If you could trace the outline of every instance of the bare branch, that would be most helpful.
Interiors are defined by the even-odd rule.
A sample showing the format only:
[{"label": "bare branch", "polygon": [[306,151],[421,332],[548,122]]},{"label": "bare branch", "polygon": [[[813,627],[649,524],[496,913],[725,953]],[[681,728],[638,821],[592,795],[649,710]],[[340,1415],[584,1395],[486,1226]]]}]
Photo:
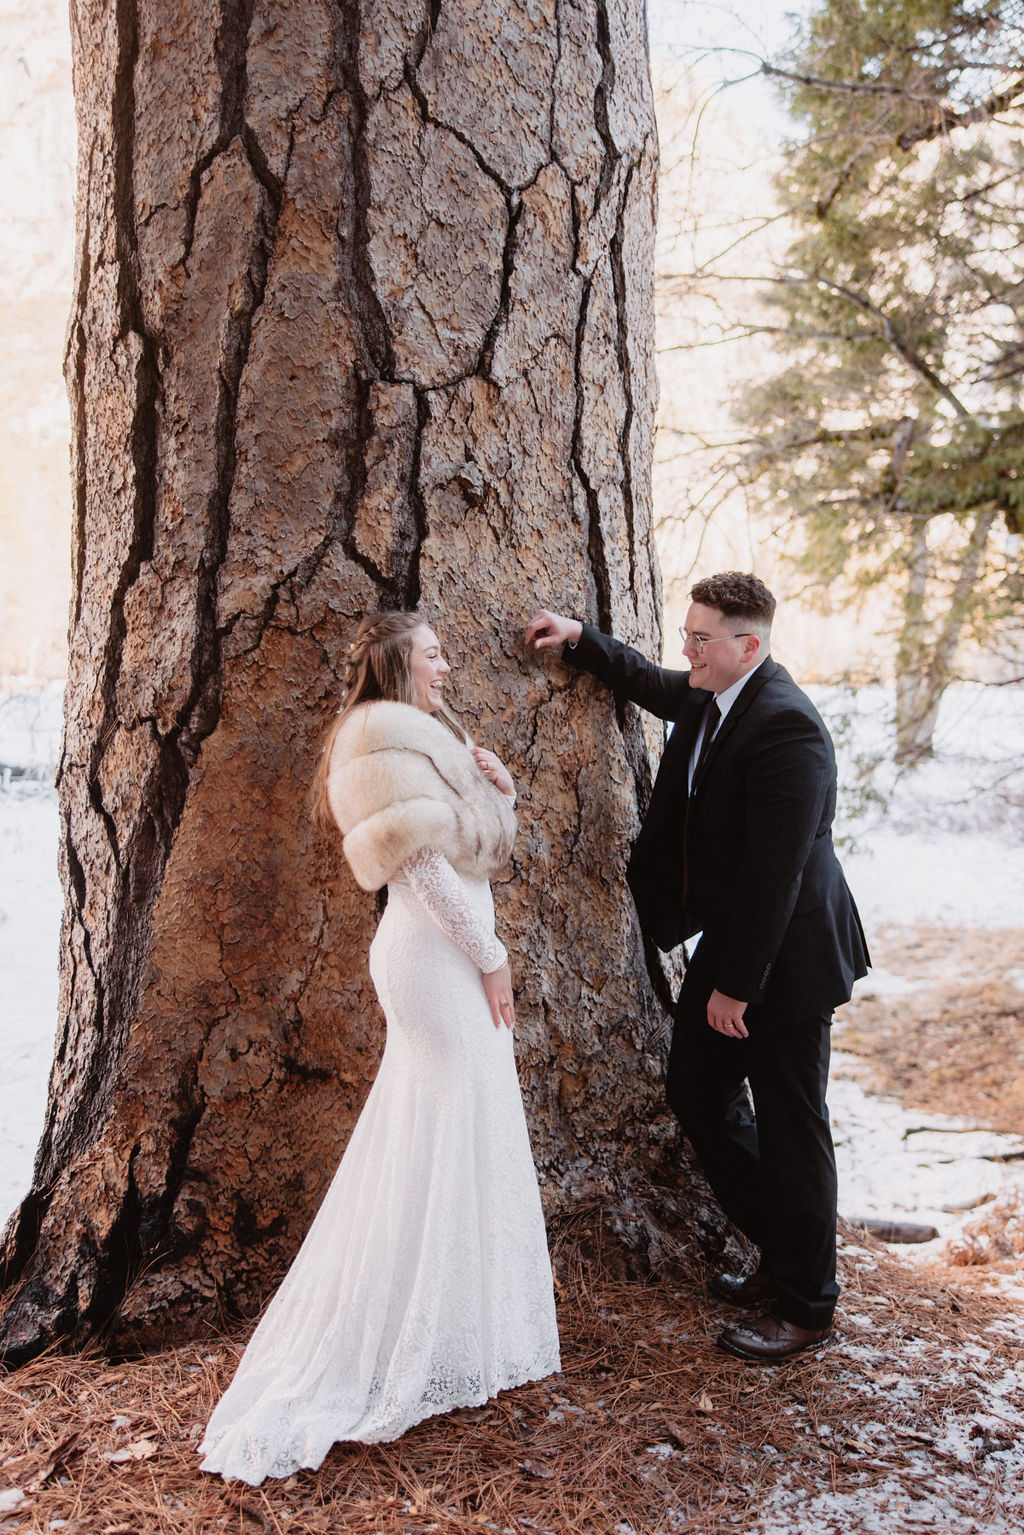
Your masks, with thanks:
[{"label": "bare branch", "polygon": [[838,94],[869,95],[930,105],[935,101],[932,92],[923,95],[900,89],[885,83],[838,81],[785,69],[768,61],[761,61],[761,73],[768,77],[785,80],[814,89],[820,89]]},{"label": "bare branch", "polygon": [[802,340],[842,343],[850,339],[841,332],[809,329],[810,328],[747,324],[743,325],[737,322],[731,331],[707,340],[679,343],[657,348],[658,356],[681,351],[694,351],[713,346],[718,346],[759,336],[775,335]]}]

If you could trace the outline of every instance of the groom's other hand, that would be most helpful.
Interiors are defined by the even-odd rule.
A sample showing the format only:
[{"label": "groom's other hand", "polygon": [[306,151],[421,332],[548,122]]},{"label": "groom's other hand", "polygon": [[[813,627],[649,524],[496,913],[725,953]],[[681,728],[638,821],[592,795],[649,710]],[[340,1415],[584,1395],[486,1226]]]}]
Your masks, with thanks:
[{"label": "groom's other hand", "polygon": [[708,1024],[716,1031],[728,1037],[739,1038],[748,1038],[748,1031],[742,1019],[748,1004],[744,1001],[731,998],[716,989],[712,994],[707,1005]]},{"label": "groom's other hand", "polygon": [[539,650],[561,646],[567,643],[571,645],[577,644],[582,634],[582,623],[578,620],[554,613],[545,609],[540,609],[533,616],[526,627],[525,636],[527,647]]}]

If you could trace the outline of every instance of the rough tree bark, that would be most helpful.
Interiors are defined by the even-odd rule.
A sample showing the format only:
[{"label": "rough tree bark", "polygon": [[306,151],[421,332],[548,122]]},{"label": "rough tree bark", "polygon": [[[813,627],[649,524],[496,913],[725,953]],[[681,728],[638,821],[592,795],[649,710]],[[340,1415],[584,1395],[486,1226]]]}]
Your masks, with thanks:
[{"label": "rough tree bark", "polygon": [[32,1190],[6,1230],[3,1340],[11,1360],[101,1331],[117,1348],[157,1341],[257,1307],[303,1235],[372,1078],[383,1036],[365,959],[377,912],[346,874],[336,839],[312,832],[306,793],[354,620],[368,606],[420,606],[440,630],[457,671],[459,702],[477,737],[505,754],[520,785],[521,839],[496,901],[522,989],[519,1048],[534,1143],[551,1211],[592,1196],[642,1220],[630,1184],[671,1137],[661,1106],[662,1013],[622,878],[657,743],[588,681],[522,656],[519,634],[535,600],[588,615],[650,651],[659,649],[659,584],[651,546],[652,256],[656,148],[640,0],[180,0],[72,0],[80,139],[77,272],[67,365],[74,420],[75,551],[66,732],[60,775],[65,886],[61,1010],[49,1108]]}]

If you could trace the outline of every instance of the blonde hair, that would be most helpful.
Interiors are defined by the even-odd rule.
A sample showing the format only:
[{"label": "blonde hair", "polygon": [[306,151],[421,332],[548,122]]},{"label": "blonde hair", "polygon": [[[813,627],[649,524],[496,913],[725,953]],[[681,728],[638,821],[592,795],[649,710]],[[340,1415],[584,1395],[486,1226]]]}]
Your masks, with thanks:
[{"label": "blonde hair", "polygon": [[[349,648],[343,679],[345,691],[341,708],[325,733],[311,790],[312,816],[316,824],[328,827],[335,824],[328,802],[327,789],[331,755],[337,733],[350,712],[360,703],[381,699],[415,705],[415,690],[410,665],[413,632],[422,627],[429,627],[425,618],[416,612],[376,611],[364,615],[357,628],[355,637]],[[443,705],[435,713],[461,742],[466,742],[466,734]]]}]

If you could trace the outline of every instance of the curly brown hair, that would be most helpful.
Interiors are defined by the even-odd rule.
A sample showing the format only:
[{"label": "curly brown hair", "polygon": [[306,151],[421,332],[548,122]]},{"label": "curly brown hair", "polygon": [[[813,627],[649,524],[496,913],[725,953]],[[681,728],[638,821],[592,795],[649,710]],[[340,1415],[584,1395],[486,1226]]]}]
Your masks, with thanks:
[{"label": "curly brown hair", "polygon": [[776,608],[776,600],[766,585],[754,574],[735,571],[729,571],[716,574],[695,583],[689,594],[693,601],[718,610],[728,618],[756,624],[767,632],[770,628]]}]

